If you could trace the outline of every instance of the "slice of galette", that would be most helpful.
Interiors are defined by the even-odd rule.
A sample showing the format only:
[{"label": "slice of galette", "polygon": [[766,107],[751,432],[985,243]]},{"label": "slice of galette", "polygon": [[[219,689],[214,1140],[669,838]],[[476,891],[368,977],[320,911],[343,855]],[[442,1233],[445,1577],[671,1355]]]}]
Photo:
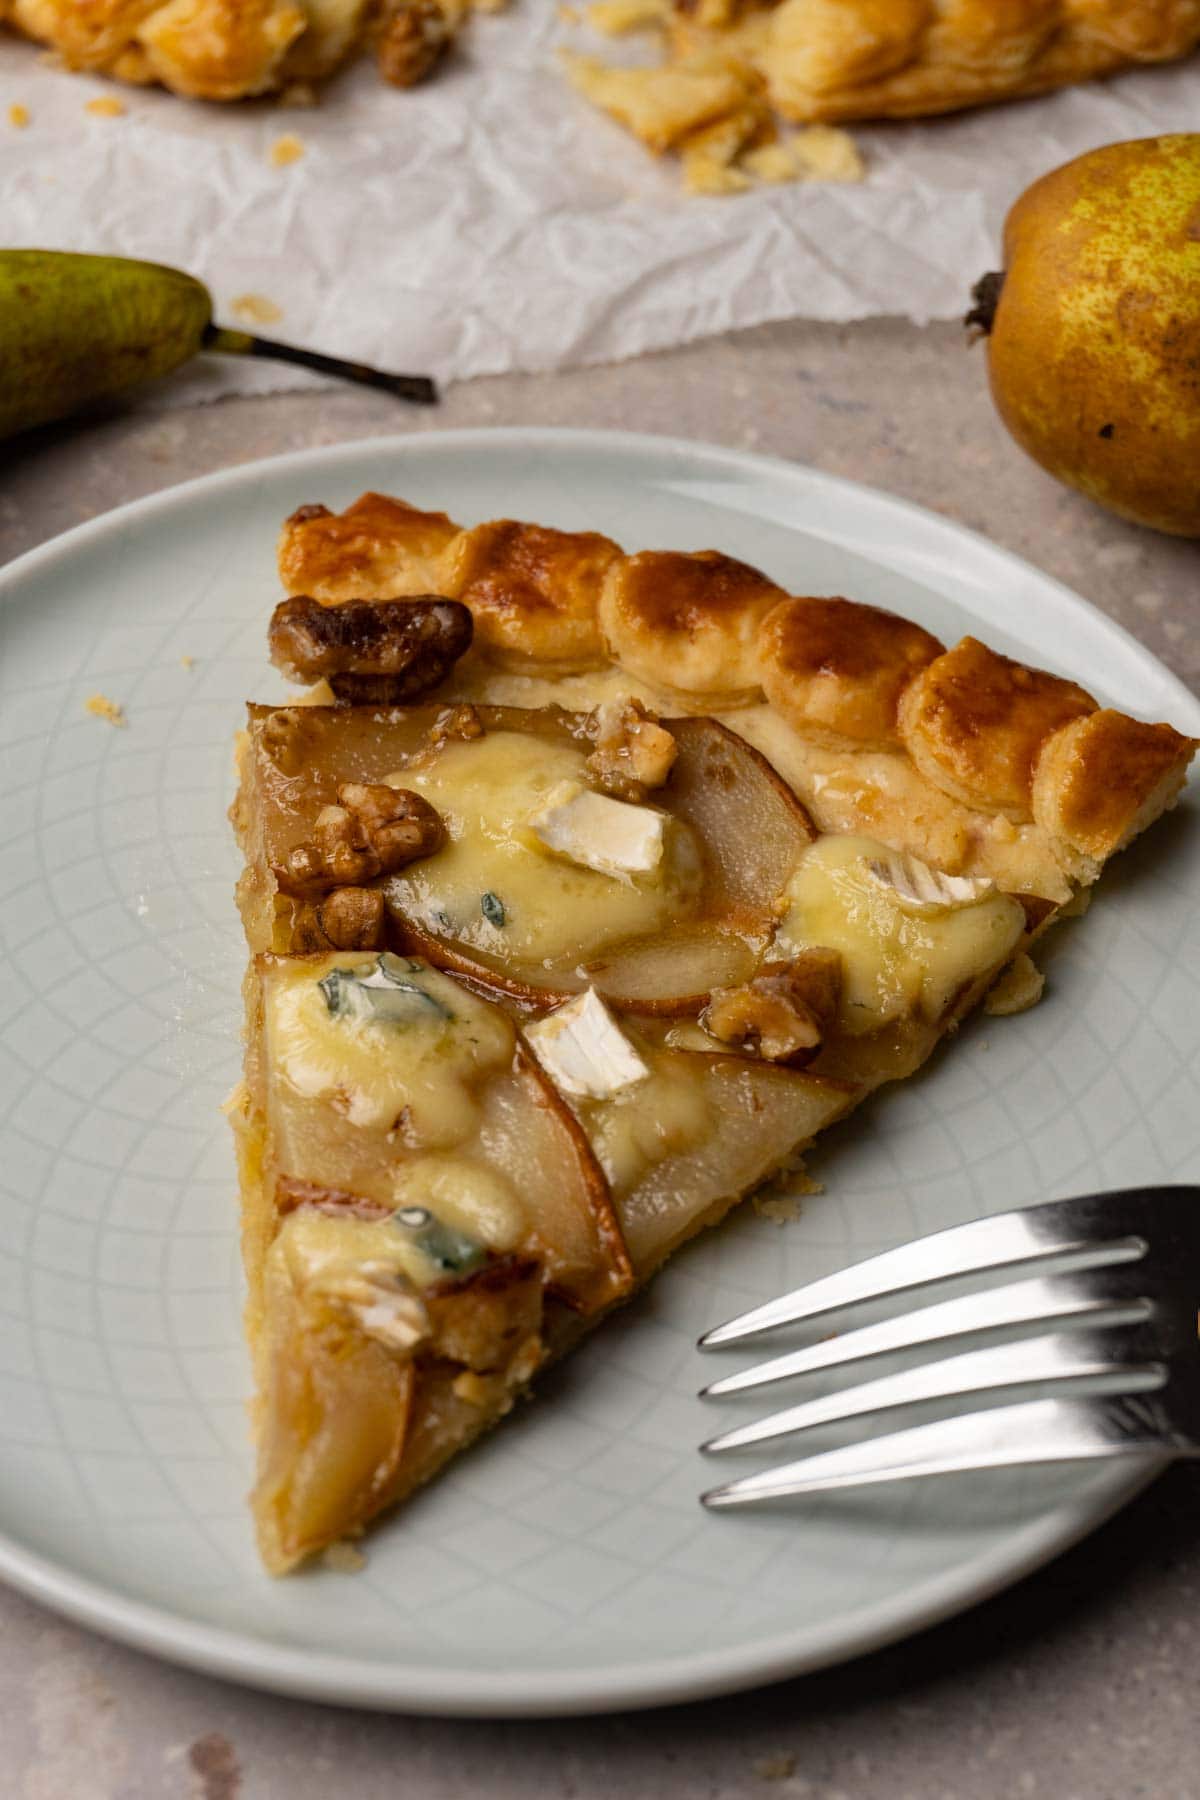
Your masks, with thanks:
[{"label": "slice of galette", "polygon": [[297,705],[250,706],[233,817],[246,856],[238,897],[249,943],[246,1080],[235,1103],[261,1456],[254,1505],[265,1562],[279,1572],[370,1523],[508,1411],[535,1374],[643,1283],[675,1248],[773,1175],[876,1086],[911,1073],[1008,969],[1005,1010],[1037,996],[1026,948],[1098,875],[1106,859],[1176,798],[1195,744],[1177,732],[1102,708],[1076,684],[1002,658],[970,638],[950,651],[917,625],[845,600],[791,597],[764,575],[719,553],[625,552],[607,538],[503,521],[461,532],[444,516],[372,498],[339,515],[308,507],[287,525],[280,561],[293,592],[271,621],[275,661],[314,690]]}]

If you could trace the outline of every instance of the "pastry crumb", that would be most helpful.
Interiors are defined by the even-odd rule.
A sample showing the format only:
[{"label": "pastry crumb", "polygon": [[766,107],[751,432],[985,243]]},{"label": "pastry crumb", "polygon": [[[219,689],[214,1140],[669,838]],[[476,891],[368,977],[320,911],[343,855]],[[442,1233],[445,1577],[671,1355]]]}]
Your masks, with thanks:
[{"label": "pastry crumb", "polygon": [[742,192],[750,185],[749,178],[738,169],[711,156],[685,154],[682,165],[684,191],[691,194],[718,195]]},{"label": "pastry crumb", "polygon": [[15,129],[24,129],[28,127],[31,121],[31,115],[29,109],[22,103],[12,103],[8,109],[8,123]]},{"label": "pastry crumb", "polygon": [[283,319],[283,308],[266,296],[249,291],[234,298],[231,303],[231,311],[241,319],[254,324],[271,324]]},{"label": "pastry crumb", "polygon": [[452,1388],[454,1395],[465,1403],[473,1406],[482,1407],[488,1404],[495,1392],[495,1382],[489,1383],[486,1379],[471,1371],[465,1371],[455,1379]]},{"label": "pastry crumb", "polygon": [[838,127],[815,123],[789,139],[789,148],[800,170],[807,178],[833,182],[856,183],[865,180],[866,166],[855,142],[848,132]]},{"label": "pastry crumb", "polygon": [[[864,181],[867,169],[855,141],[845,129],[817,123],[778,138],[779,120],[774,114],[751,42],[721,46],[691,42],[687,28],[677,44],[679,13],[695,11],[695,0],[685,8],[680,0],[593,0],[584,13],[587,25],[608,38],[646,30],[667,30],[667,56],[656,66],[619,66],[591,56],[559,52],[569,83],[656,154],[681,150],[683,186],[690,193],[707,195],[737,193],[755,185],[813,181],[848,183]],[[732,129],[733,147],[720,137]]]},{"label": "pastry crumb", "polygon": [[345,1540],[338,1540],[326,1547],[322,1555],[322,1565],[333,1572],[344,1574],[357,1573],[367,1566],[367,1559],[361,1550],[352,1542]]},{"label": "pastry crumb", "polygon": [[84,109],[88,114],[97,117],[120,117],[125,115],[127,110],[125,103],[120,98],[110,95],[97,97],[87,102]]},{"label": "pastry crumb", "polygon": [[984,1010],[990,1016],[1010,1016],[1026,1011],[1038,1003],[1044,991],[1045,977],[1025,951],[1017,954],[986,997]]},{"label": "pastry crumb", "polygon": [[758,181],[769,184],[782,184],[796,181],[801,174],[789,144],[776,142],[763,145],[746,153],[742,159],[742,166]]},{"label": "pastry crumb", "polygon": [[795,1222],[801,1217],[801,1204],[798,1195],[783,1195],[755,1196],[753,1200],[754,1209],[757,1215],[778,1226]]},{"label": "pastry crumb", "polygon": [[185,654],[180,656],[180,664],[184,669],[189,671],[194,668],[197,659],[191,655]]},{"label": "pastry crumb", "polygon": [[786,1781],[794,1774],[797,1760],[794,1754],[783,1752],[759,1758],[752,1764],[753,1772],[759,1779],[766,1781]]},{"label": "pastry crumb", "polygon": [[337,700],[326,678],[322,677],[308,689],[289,691],[286,703],[290,706],[325,706],[337,704]]},{"label": "pastry crumb", "polygon": [[808,1175],[801,1158],[797,1157],[788,1164],[762,1192],[754,1196],[752,1202],[756,1214],[779,1226],[796,1221],[802,1216],[802,1198],[823,1194],[824,1185]]},{"label": "pastry crumb", "polygon": [[101,693],[97,692],[88,697],[85,703],[85,709],[90,715],[101,718],[116,727],[126,727],[128,722],[124,706]]},{"label": "pastry crumb", "polygon": [[275,140],[270,149],[268,158],[273,167],[283,167],[295,163],[305,155],[304,141],[295,133],[285,133]]}]

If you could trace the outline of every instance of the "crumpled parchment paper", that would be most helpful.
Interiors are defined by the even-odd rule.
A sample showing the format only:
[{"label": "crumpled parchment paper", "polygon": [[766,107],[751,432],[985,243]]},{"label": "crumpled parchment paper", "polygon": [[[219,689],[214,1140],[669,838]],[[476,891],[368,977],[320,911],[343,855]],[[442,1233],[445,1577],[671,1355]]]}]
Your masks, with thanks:
[{"label": "crumpled parchment paper", "polygon": [[[462,49],[434,80],[408,93],[386,87],[366,59],[332,83],[316,108],[191,103],[157,91],[120,88],[50,68],[34,45],[0,36],[0,242],[152,258],[187,268],[209,283],[222,323],[239,323],[233,302],[249,293],[274,303],[282,316],[256,328],[267,335],[443,380],[622,358],[721,331],[794,315],[841,322],[886,313],[923,321],[960,315],[975,276],[997,263],[1001,223],[1009,203],[1038,173],[1106,140],[1200,127],[1200,58],[947,119],[854,129],[870,170],[863,185],[803,184],[713,199],[685,195],[675,162],[658,162],[570,89],[555,63],[558,44],[605,46],[561,23],[554,0],[516,0],[507,13],[473,20]],[[163,392],[173,401],[311,385],[313,378],[278,366],[209,357]],[[304,156],[285,167],[272,164],[270,147],[286,132],[303,140]],[[120,93],[124,117],[90,116],[85,102],[101,93]],[[26,130],[5,123],[12,103],[29,108]]]}]

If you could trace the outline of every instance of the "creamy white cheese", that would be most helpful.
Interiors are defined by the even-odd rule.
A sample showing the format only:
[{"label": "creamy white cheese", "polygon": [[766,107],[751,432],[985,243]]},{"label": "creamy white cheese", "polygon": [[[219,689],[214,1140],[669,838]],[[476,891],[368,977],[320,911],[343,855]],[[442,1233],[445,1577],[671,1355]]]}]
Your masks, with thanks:
[{"label": "creamy white cheese", "polygon": [[538,839],[550,850],[595,871],[620,878],[653,872],[663,859],[665,815],[652,809],[620,801],[586,788],[577,782],[563,781],[550,793],[544,806],[530,816],[529,822]]},{"label": "creamy white cheese", "polygon": [[942,912],[973,904],[995,892],[996,884],[991,878],[950,874],[931,866],[915,855],[889,851],[881,856],[864,858],[864,866],[870,878],[888,891],[893,901],[905,908],[925,912]]},{"label": "creamy white cheese", "polygon": [[651,1071],[619,1027],[600,996],[592,988],[524,1029],[526,1038],[546,1073],[561,1091],[576,1098],[605,1099],[645,1079]]}]

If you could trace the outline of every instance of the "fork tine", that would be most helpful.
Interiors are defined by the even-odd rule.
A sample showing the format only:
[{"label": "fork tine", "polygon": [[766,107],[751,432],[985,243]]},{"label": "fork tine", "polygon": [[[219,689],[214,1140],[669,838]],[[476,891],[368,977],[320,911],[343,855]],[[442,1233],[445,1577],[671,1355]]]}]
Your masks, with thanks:
[{"label": "fork tine", "polygon": [[1063,1462],[1132,1454],[1197,1455],[1200,1445],[1182,1440],[1173,1429],[1160,1393],[1108,1398],[1036,1400],[914,1427],[865,1442],[817,1454],[733,1482],[705,1493],[701,1501],[711,1509],[728,1508],[839,1489],[1008,1465]]},{"label": "fork tine", "polygon": [[1144,1271],[1136,1265],[1030,1279],[925,1307],[820,1341],[722,1378],[700,1391],[705,1398],[754,1389],[792,1376],[811,1373],[863,1359],[1003,1327],[1047,1324],[1054,1320],[1124,1310],[1131,1318],[1148,1317],[1153,1304],[1138,1291],[1148,1285]]},{"label": "fork tine", "polygon": [[927,1402],[964,1398],[1033,1383],[1068,1382],[1119,1375],[1124,1389],[1141,1389],[1160,1384],[1165,1377],[1164,1364],[1152,1360],[1153,1350],[1145,1330],[1120,1325],[1100,1329],[1058,1333],[950,1356],[799,1403],[774,1414],[733,1428],[700,1446],[706,1454],[737,1450],[816,1427]]},{"label": "fork tine", "polygon": [[[1044,1258],[1094,1250],[1097,1259],[1126,1247],[1130,1259],[1145,1254],[1146,1241],[1138,1235],[1149,1197],[1171,1195],[1172,1189],[1135,1189],[1119,1194],[1082,1196],[1072,1201],[1059,1201],[986,1217],[919,1238],[801,1287],[710,1330],[698,1342],[703,1350],[726,1345],[783,1325],[797,1323],[829,1311],[963,1275],[985,1272]],[[1197,1194],[1195,1189],[1176,1189],[1175,1193]]]}]

